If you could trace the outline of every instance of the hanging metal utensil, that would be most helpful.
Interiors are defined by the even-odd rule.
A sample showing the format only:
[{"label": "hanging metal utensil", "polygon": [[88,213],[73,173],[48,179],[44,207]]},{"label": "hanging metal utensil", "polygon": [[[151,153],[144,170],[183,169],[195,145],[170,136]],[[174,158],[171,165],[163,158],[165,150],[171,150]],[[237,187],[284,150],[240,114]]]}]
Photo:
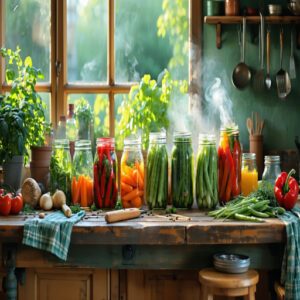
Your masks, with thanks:
[{"label": "hanging metal utensil", "polygon": [[243,24],[242,45],[242,49],[241,62],[237,65],[233,71],[232,76],[232,82],[234,86],[238,89],[244,89],[249,83],[251,79],[251,73],[249,68],[245,63],[245,49],[246,29],[246,19],[247,18],[243,17]]},{"label": "hanging metal utensil", "polygon": [[262,91],[264,89],[265,81],[264,76],[265,78],[264,69],[264,19],[262,14],[260,11],[260,35],[259,33],[260,41],[260,45],[259,49],[260,57],[260,70],[257,71],[254,77],[253,84],[254,90],[258,91]]},{"label": "hanging metal utensil", "polygon": [[267,42],[266,50],[267,54],[267,73],[265,79],[265,85],[269,90],[271,87],[272,83],[270,75],[270,30],[268,27],[267,34],[267,38],[266,36]]},{"label": "hanging metal utensil", "polygon": [[289,67],[289,71],[290,79],[295,79],[296,77],[296,69],[295,65],[294,50],[294,43],[293,45],[294,40],[293,27],[291,30],[291,43],[290,56]]},{"label": "hanging metal utensil", "polygon": [[281,28],[280,33],[280,69],[277,73],[276,78],[277,87],[278,97],[281,99],[285,99],[291,91],[291,84],[290,80],[289,75],[282,67],[283,53],[283,28]]}]

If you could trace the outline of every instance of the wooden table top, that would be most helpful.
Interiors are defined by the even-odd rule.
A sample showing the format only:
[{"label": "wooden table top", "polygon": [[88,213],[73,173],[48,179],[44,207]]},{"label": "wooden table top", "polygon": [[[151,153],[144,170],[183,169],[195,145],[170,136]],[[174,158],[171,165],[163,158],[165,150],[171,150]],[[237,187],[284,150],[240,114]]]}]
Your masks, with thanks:
[{"label": "wooden table top", "polygon": [[[87,212],[85,217],[73,227],[72,237],[71,242],[75,244],[103,244],[122,245],[126,244],[149,245],[180,245],[187,244],[191,245],[208,244],[260,244],[285,243],[286,238],[285,225],[280,219],[268,219],[262,223],[257,223],[240,221],[216,220],[197,210],[191,211],[180,211],[180,215],[188,216],[191,220],[178,220],[174,221],[167,217],[163,217],[156,214],[152,215],[143,214],[140,218],[120,222],[112,224],[107,224],[104,219],[104,214],[99,212]],[[0,217],[0,241],[4,243],[15,242],[21,242],[22,238],[24,222],[29,218],[38,217],[32,214],[22,215],[14,216]]]}]

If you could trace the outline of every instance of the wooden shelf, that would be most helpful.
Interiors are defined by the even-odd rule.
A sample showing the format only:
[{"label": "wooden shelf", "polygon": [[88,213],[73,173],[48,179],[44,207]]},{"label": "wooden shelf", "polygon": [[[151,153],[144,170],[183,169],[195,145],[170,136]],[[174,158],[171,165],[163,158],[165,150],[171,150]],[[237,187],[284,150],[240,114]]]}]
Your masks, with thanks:
[{"label": "wooden shelf", "polygon": [[[204,23],[209,24],[237,24],[242,23],[243,16],[207,16],[205,17],[204,18]],[[300,24],[300,16],[265,16],[264,19],[266,24]],[[246,16],[247,25],[248,24],[259,24],[260,22],[260,17],[258,16]]]},{"label": "wooden shelf", "polygon": [[[204,16],[204,23],[214,25],[216,25],[216,46],[219,50],[222,44],[221,37],[222,29],[222,25],[235,24],[241,24],[244,16]],[[266,24],[280,25],[283,24],[300,24],[300,16],[265,16],[264,19]],[[260,16],[246,16],[246,20],[247,24],[260,24]],[[300,37],[299,30],[297,30],[297,47],[300,48]]]}]

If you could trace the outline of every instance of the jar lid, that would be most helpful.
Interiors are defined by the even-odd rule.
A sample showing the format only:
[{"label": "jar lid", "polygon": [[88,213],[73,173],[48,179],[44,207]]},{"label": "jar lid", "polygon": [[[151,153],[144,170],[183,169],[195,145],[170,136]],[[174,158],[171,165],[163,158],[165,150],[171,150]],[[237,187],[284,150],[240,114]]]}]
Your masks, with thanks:
[{"label": "jar lid", "polygon": [[187,131],[175,131],[173,135],[173,138],[174,142],[190,142],[191,140],[191,132]]},{"label": "jar lid", "polygon": [[215,144],[216,142],[216,138],[214,134],[205,134],[201,133],[200,135],[199,133],[199,144]]},{"label": "jar lid", "polygon": [[75,149],[82,150],[87,150],[91,149],[91,141],[89,140],[79,140],[75,142]]},{"label": "jar lid", "polygon": [[70,145],[69,144],[69,140],[67,139],[55,139],[54,142],[54,147],[56,148],[60,148],[69,149]]},{"label": "jar lid", "polygon": [[128,136],[130,137],[126,137],[124,140],[124,146],[140,145],[141,145],[141,137],[139,136]]},{"label": "jar lid", "polygon": [[151,144],[152,143],[166,143],[166,132],[162,131],[163,132],[150,132],[149,139]]},{"label": "jar lid", "polygon": [[256,154],[254,153],[243,153],[242,155],[242,159],[245,160],[256,160]]},{"label": "jar lid", "polygon": [[264,157],[265,163],[280,163],[280,156],[274,155],[276,156],[267,155],[269,156],[266,156]]}]

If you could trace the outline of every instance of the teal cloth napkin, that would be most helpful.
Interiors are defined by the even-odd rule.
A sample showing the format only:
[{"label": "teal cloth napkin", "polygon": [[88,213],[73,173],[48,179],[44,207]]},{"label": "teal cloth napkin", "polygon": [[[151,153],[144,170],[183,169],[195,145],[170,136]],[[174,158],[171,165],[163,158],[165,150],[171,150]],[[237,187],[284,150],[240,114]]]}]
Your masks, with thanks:
[{"label": "teal cloth napkin", "polygon": [[73,225],[82,219],[85,215],[85,211],[81,211],[73,215],[69,219],[60,211],[48,214],[44,219],[35,218],[27,220],[24,225],[23,238],[23,244],[36,248],[48,251],[55,255],[66,262],[67,258],[71,237],[72,229]]},{"label": "teal cloth napkin", "polygon": [[[287,238],[282,265],[281,276],[281,282],[285,287],[285,300],[291,300],[300,299],[300,218],[291,212],[287,212],[283,215],[279,216],[280,219],[285,222],[286,226],[286,232]],[[300,213],[300,207],[296,207],[292,210]]]}]

